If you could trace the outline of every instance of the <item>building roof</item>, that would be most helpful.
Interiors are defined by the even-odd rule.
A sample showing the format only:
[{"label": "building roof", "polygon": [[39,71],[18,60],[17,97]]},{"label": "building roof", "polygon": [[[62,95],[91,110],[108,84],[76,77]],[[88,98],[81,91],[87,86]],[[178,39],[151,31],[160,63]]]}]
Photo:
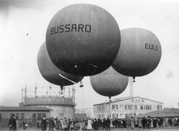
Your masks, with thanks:
[{"label": "building roof", "polygon": [[95,104],[93,106],[105,104],[113,103],[127,100],[131,99],[140,98],[146,100],[147,100],[158,103],[162,104],[164,103],[153,100],[141,97],[138,96],[134,97],[129,97],[131,96],[128,97],[116,98],[110,101],[105,102],[101,103]]},{"label": "building roof", "polygon": [[179,109],[173,108],[165,108],[162,110],[158,110],[146,113],[135,116],[140,118],[141,117],[149,117],[147,116],[154,117],[179,117]]},{"label": "building roof", "polygon": [[46,107],[35,107],[25,106],[21,107],[15,106],[0,106],[0,111],[48,111],[52,110]]}]

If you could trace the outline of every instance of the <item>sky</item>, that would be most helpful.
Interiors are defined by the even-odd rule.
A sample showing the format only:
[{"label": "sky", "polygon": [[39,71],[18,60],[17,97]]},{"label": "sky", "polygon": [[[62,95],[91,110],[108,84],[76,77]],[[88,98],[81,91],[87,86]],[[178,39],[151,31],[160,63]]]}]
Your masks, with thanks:
[{"label": "sky", "polygon": [[[37,95],[45,95],[51,85],[53,94],[58,96],[59,87],[49,83],[41,76],[37,64],[37,55],[40,47],[45,40],[45,36],[48,24],[56,12],[69,5],[80,3],[93,4],[101,7],[108,11],[116,20],[121,30],[126,28],[135,27],[143,28],[149,30],[155,34],[161,43],[162,49],[162,54],[160,62],[156,69],[151,73],[145,76],[137,77],[136,81],[133,85],[134,91],[134,96],[138,96],[158,101],[164,103],[162,107],[173,107],[178,108],[179,98],[179,23],[179,1],[173,0],[97,0],[24,0],[0,0],[0,106],[17,106],[21,101],[22,94],[21,89],[27,87],[27,96],[34,96],[35,86],[37,86]],[[104,102],[109,100],[107,97],[101,96],[94,91],[90,84],[89,77],[85,77],[83,80],[84,87],[79,89],[79,83],[75,85],[75,99],[77,104],[76,108],[80,109],[85,108],[92,108],[93,104]],[[130,95],[129,84],[125,91],[119,95],[114,97],[115,98],[125,97]]]}]

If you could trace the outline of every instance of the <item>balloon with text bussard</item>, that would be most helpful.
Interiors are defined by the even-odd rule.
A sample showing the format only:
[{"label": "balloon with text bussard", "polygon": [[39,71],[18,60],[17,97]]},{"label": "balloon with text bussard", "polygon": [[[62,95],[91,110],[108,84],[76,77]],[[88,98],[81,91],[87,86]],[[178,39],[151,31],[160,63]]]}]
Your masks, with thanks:
[{"label": "balloon with text bussard", "polygon": [[88,4],[75,4],[66,7],[60,10],[54,15],[49,24],[46,33],[46,40],[47,50],[52,61],[59,69],[71,74],[81,76],[88,76],[97,74],[107,69],[113,62],[118,52],[120,44],[120,30],[116,21],[111,14],[102,8],[94,5]]},{"label": "balloon with text bussard", "polygon": [[162,51],[160,43],[157,37],[150,31],[145,29],[139,28],[128,28],[121,30],[121,43],[119,51],[117,56],[115,59],[115,60],[112,65],[115,70],[124,75],[131,76],[135,78],[137,76],[143,76],[148,74],[152,72],[158,65],[160,61]]},{"label": "balloon with text bussard", "polygon": [[81,76],[75,76],[62,71],[55,66],[52,62],[49,56],[46,48],[46,44],[44,43],[43,43],[40,48],[38,53],[37,60],[38,67],[40,72],[44,79],[53,84],[61,86],[61,87],[75,84],[76,83],[77,83],[83,79],[83,77]]},{"label": "balloon with text bussard", "polygon": [[110,67],[106,70],[101,73],[100,73],[96,75],[90,76],[90,81],[93,88],[97,93],[104,96],[108,96],[110,99],[113,95],[114,96],[121,94],[126,88],[128,84],[128,78],[129,80],[128,76],[121,75],[121,74],[114,70],[112,66]]}]

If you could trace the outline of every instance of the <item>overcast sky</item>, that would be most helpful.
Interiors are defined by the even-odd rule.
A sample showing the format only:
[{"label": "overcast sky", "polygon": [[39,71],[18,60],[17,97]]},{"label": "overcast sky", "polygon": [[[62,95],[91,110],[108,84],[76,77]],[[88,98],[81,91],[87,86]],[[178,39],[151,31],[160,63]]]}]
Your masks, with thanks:
[{"label": "overcast sky", "polygon": [[[108,11],[116,20],[120,29],[134,27],[138,27],[147,29],[154,33],[158,38],[162,47],[162,55],[161,60],[157,68],[151,73],[145,76],[136,78],[136,82],[134,84],[134,96],[140,96],[149,99],[155,100],[164,103],[164,107],[178,107],[179,99],[179,2],[172,0],[121,0],[42,0],[18,0],[0,0],[0,106],[17,106],[20,101],[21,103],[21,89],[27,85],[28,95],[30,96],[34,96],[35,85],[37,84],[37,95],[45,94],[45,92],[49,90],[49,86],[52,85],[52,91],[54,95],[59,93],[59,87],[49,83],[44,79],[42,77],[38,69],[37,62],[37,54],[40,47],[45,40],[46,29],[51,19],[57,11],[69,5],[79,3],[87,3],[97,5]],[[79,84],[75,85],[76,91],[76,98],[77,108],[92,108],[92,105],[98,103],[108,100],[109,98],[98,95],[92,88],[89,81],[89,77],[85,77],[83,81],[84,87],[79,89]],[[116,98],[130,96],[129,87],[121,94],[115,97]]]}]

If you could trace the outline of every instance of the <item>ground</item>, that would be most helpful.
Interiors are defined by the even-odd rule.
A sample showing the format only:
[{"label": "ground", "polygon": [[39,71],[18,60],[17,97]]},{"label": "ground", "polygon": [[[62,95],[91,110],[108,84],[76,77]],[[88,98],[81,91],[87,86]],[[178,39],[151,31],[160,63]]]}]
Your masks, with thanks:
[{"label": "ground", "polygon": [[[175,127],[165,128],[149,129],[142,129],[136,128],[132,130],[133,129],[118,129],[120,128],[116,129],[111,129],[111,131],[145,131],[143,130],[152,131],[179,131],[179,126]],[[40,129],[34,128],[29,128],[25,130],[29,131],[42,131]],[[0,131],[9,131],[9,129],[7,128],[1,128]],[[16,131],[26,131],[21,128]],[[102,130],[93,130],[96,131],[102,131]],[[104,129],[103,131],[106,131]],[[77,131],[79,130],[74,130]],[[47,129],[46,131],[48,131]],[[59,131],[58,129],[57,131]],[[85,129],[84,131],[86,131]]]}]

